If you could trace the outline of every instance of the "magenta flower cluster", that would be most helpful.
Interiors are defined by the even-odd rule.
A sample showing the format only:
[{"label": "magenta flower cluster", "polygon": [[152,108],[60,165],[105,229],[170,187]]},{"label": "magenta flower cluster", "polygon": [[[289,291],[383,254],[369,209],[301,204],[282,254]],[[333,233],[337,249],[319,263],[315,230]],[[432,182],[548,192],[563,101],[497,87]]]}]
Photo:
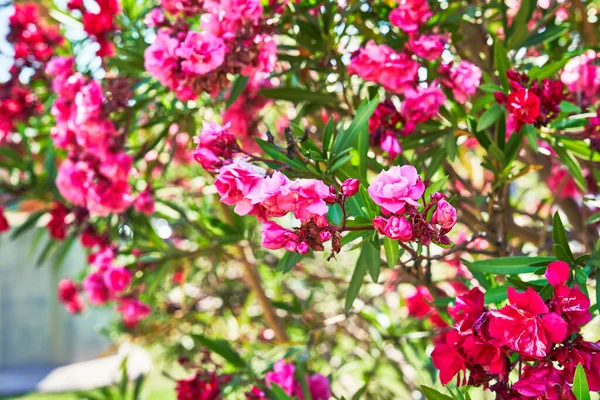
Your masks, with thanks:
[{"label": "magenta flower cluster", "polygon": [[[457,383],[485,387],[495,392],[498,399],[575,399],[571,387],[576,366],[581,363],[585,370],[590,390],[600,390],[600,375],[597,368],[600,362],[600,343],[585,342],[579,334],[580,328],[591,320],[590,299],[576,286],[572,288],[565,285],[571,273],[568,263],[561,261],[549,263],[546,273],[547,281],[554,289],[553,295],[545,301],[535,290],[529,288],[524,292],[518,292],[512,287],[508,288],[508,305],[498,310],[490,309],[484,305],[484,294],[476,287],[466,294],[458,297],[455,305],[448,310],[456,322],[453,329],[442,334],[432,354],[433,363],[439,369],[442,383],[447,384],[458,374]],[[509,380],[510,371],[517,367],[520,371],[520,379],[511,384]]]},{"label": "magenta flower cluster", "polygon": [[156,39],[145,51],[145,69],[165,86],[173,90],[181,101],[194,100],[202,91],[214,96],[229,85],[228,74],[241,74],[251,77],[261,73],[271,72],[275,66],[277,46],[268,31],[262,16],[263,9],[259,0],[239,1],[220,0],[222,1],[207,1],[190,8],[180,1],[162,1],[164,8],[175,16],[179,14],[201,13],[200,17],[202,32],[193,31],[180,16],[173,23],[158,10],[152,11],[146,19],[147,25],[158,28]]}]

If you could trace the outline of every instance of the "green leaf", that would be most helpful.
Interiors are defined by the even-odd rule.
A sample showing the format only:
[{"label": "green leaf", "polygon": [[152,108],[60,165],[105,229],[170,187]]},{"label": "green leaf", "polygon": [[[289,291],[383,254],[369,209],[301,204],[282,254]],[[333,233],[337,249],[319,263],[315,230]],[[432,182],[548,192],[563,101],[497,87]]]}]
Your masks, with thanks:
[{"label": "green leaf", "polygon": [[368,124],[363,124],[360,129],[358,133],[358,142],[359,166],[358,164],[359,178],[360,182],[364,185],[368,185],[367,178],[367,173],[368,153],[370,146],[370,137],[368,128]]},{"label": "green leaf", "polygon": [[288,272],[297,265],[297,264],[304,256],[298,253],[290,252],[286,252],[282,258],[278,262],[276,269],[284,274]]},{"label": "green leaf", "polygon": [[429,400],[453,400],[450,396],[443,394],[436,390],[427,386],[423,385],[422,384],[421,388],[426,399]]},{"label": "green leaf", "polygon": [[533,150],[537,152],[538,148],[538,137],[537,132],[534,126],[529,124],[523,126],[524,134],[527,141],[530,146]]},{"label": "green leaf", "polygon": [[330,117],[327,123],[324,128],[323,133],[322,141],[323,143],[323,149],[325,153],[328,152],[331,145],[332,140],[335,127],[335,123],[333,117]]},{"label": "green leaf", "polygon": [[271,382],[270,392],[273,394],[272,400],[292,400],[292,399],[280,386],[275,383]]},{"label": "green leaf", "polygon": [[565,229],[559,214],[558,212],[555,212],[553,219],[553,235],[554,243],[560,245],[566,253],[568,260],[563,260],[572,263],[574,259],[573,253],[570,248]]},{"label": "green leaf", "polygon": [[578,140],[564,137],[565,136],[556,136],[557,140],[561,143],[564,148],[570,151],[579,158],[588,161],[600,162],[600,153],[596,152],[590,148],[589,144],[582,140]]},{"label": "green leaf", "polygon": [[560,146],[557,145],[553,147],[562,163],[566,166],[576,183],[582,190],[586,191],[586,182],[579,162],[575,159],[571,153]]},{"label": "green leaf", "polygon": [[227,109],[237,100],[244,90],[249,80],[249,76],[239,75],[233,81],[230,93],[228,99],[226,100],[225,107]]},{"label": "green leaf", "polygon": [[374,239],[368,242],[364,245],[358,262],[363,262],[368,266],[368,270],[373,282],[377,283],[380,272],[381,265],[380,250],[380,245],[379,240],[376,236]]},{"label": "green leaf", "polygon": [[520,256],[516,256],[512,257],[504,257],[492,259],[475,261],[471,262],[463,259],[463,263],[472,271],[477,272],[507,275],[535,272],[540,266],[556,260],[554,257],[544,257],[538,256],[534,257]]},{"label": "green leaf", "polygon": [[477,130],[478,132],[490,127],[498,120],[503,113],[504,110],[503,107],[496,103],[487,110],[484,113],[480,118],[477,124]]},{"label": "green leaf", "polygon": [[498,38],[494,38],[494,64],[498,72],[498,76],[504,90],[508,91],[510,87],[507,75],[506,74],[510,67],[510,63],[506,51]]},{"label": "green leaf", "polygon": [[525,1],[520,3],[519,9],[509,29],[507,36],[508,39],[507,44],[508,49],[514,49],[520,46],[520,45],[529,35],[528,23],[536,6],[534,1]]},{"label": "green leaf", "polygon": [[389,267],[392,268],[396,265],[399,259],[400,254],[399,245],[398,241],[393,240],[386,236],[383,241],[385,252],[387,262]]},{"label": "green leaf", "polygon": [[532,69],[529,74],[530,79],[541,79],[553,77],[557,73],[567,64],[570,58],[565,59],[561,60],[551,63],[546,64],[542,67],[538,69]]},{"label": "green leaf", "polygon": [[353,120],[347,130],[337,136],[334,142],[332,150],[333,154],[336,155],[340,153],[354,145],[359,132],[363,129],[368,129],[368,121],[375,110],[379,102],[378,95],[370,101],[364,100],[359,107]]},{"label": "green leaf", "polygon": [[194,334],[193,337],[194,341],[199,343],[203,346],[216,353],[226,360],[228,362],[233,365],[237,367],[242,368],[246,366],[245,362],[234,349],[230,346],[228,342],[222,339],[212,339],[200,334]]},{"label": "green leaf", "polygon": [[582,364],[578,364],[574,375],[573,386],[572,390],[577,400],[590,400],[591,398],[589,389],[587,379],[584,368],[583,368]]},{"label": "green leaf", "polygon": [[510,138],[505,148],[504,155],[504,166],[506,167],[510,166],[515,159],[523,140],[524,133],[526,129],[522,128],[518,133],[514,133]]},{"label": "green leaf", "polygon": [[521,45],[523,47],[527,47],[539,44],[540,43],[548,43],[558,38],[564,34],[569,29],[569,25],[562,25],[556,26],[556,25],[545,29],[544,31],[531,36],[524,41]]},{"label": "green leaf", "polygon": [[[365,276],[367,272],[368,266],[362,259],[362,252],[360,257],[358,259],[346,294],[345,301],[345,312],[348,313],[351,308],[353,303],[357,296],[361,287]],[[368,244],[369,242],[365,243]]]},{"label": "green leaf", "polygon": [[562,101],[559,106],[561,112],[570,113],[581,113],[582,111],[580,107],[572,103],[566,101]]},{"label": "green leaf", "polygon": [[306,89],[287,87],[279,87],[273,88],[263,89],[259,91],[259,95],[268,98],[276,100],[283,100],[298,103],[305,101],[317,104],[326,104],[335,105],[339,103],[337,95],[330,93],[321,93]]},{"label": "green leaf", "polygon": [[46,214],[46,211],[36,211],[29,216],[20,226],[13,230],[10,236],[11,240],[15,239],[33,227],[42,215]]}]

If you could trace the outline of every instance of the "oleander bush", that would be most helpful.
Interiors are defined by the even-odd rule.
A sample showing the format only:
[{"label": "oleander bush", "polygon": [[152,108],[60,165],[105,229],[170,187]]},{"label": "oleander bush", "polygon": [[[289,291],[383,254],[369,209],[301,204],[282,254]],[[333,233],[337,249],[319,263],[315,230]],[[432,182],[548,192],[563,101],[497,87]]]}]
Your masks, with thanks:
[{"label": "oleander bush", "polygon": [[239,399],[465,399],[481,397],[503,399],[587,399],[600,389],[600,347],[597,274],[600,267],[600,110],[599,2],[595,0],[456,0],[67,0],[2,4],[10,19],[2,53],[8,67],[0,91],[0,229],[13,239],[30,230],[37,230],[38,264],[50,259],[59,267],[73,246],[83,246],[90,256],[78,275],[61,279],[56,294],[71,315],[95,307],[113,307],[115,319],[104,331],[112,338],[160,347],[169,360],[177,361],[187,373],[174,375],[178,400]]}]

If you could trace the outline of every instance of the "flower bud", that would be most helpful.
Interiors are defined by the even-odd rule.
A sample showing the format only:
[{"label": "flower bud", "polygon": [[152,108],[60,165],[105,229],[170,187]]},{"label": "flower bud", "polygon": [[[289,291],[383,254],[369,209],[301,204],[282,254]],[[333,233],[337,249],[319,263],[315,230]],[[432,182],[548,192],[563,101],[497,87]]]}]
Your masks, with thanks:
[{"label": "flower bud", "polygon": [[354,178],[349,178],[342,183],[341,190],[342,194],[346,197],[350,197],[356,194],[359,188],[359,180]]},{"label": "flower bud", "polygon": [[321,242],[325,242],[331,239],[332,234],[328,231],[321,231],[319,235],[319,238]]},{"label": "flower bud", "polygon": [[390,238],[396,240],[407,242],[411,240],[413,236],[412,228],[406,217],[402,216],[403,217],[391,216],[388,220],[386,225],[384,229],[384,234]]},{"label": "flower bud", "polygon": [[381,234],[385,234],[384,231],[388,220],[382,217],[377,217],[372,220],[372,222],[374,227],[377,231],[377,232]]},{"label": "flower bud", "polygon": [[435,211],[432,216],[432,222],[441,226],[444,230],[449,231],[455,225],[457,220],[457,216],[456,209],[445,200],[440,200]]},{"label": "flower bud", "polygon": [[303,255],[307,253],[309,250],[309,246],[305,241],[301,242],[297,245],[296,250],[298,253]]}]

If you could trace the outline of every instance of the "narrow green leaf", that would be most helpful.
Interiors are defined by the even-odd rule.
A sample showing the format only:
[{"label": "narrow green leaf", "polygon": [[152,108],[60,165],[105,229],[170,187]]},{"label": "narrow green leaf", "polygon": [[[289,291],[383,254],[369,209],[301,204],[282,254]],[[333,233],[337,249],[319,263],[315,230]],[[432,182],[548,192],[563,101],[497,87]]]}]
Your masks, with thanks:
[{"label": "narrow green leaf", "polygon": [[532,125],[524,125],[523,128],[525,137],[528,143],[533,150],[537,152],[538,148],[538,137],[537,132],[534,126]]},{"label": "narrow green leaf", "polygon": [[494,64],[498,72],[498,77],[501,83],[504,90],[508,91],[510,87],[507,75],[506,74],[510,67],[510,63],[507,56],[507,52],[498,38],[494,38]]},{"label": "narrow green leaf", "polygon": [[280,386],[275,383],[271,382],[270,385],[271,385],[270,390],[274,397],[271,397],[272,400],[292,400],[292,399]]},{"label": "narrow green leaf", "polygon": [[570,113],[581,113],[582,111],[580,107],[572,103],[566,101],[562,101],[559,106],[561,112]]},{"label": "narrow green leaf", "polygon": [[537,69],[532,69],[529,74],[530,79],[541,79],[553,77],[557,73],[566,65],[571,58],[567,58],[554,62],[548,63],[541,68]]},{"label": "narrow green leaf", "polygon": [[553,235],[554,243],[560,245],[566,253],[568,260],[563,260],[569,262],[573,262],[574,258],[573,254],[570,248],[565,229],[559,214],[560,213],[556,212],[553,217]]},{"label": "narrow green leaf", "polygon": [[422,384],[421,388],[426,399],[429,400],[453,400],[450,396],[443,394],[436,390],[427,386],[423,385]]},{"label": "narrow green leaf", "polygon": [[506,257],[484,260],[473,261],[473,262],[463,260],[463,263],[472,271],[477,272],[497,274],[508,275],[535,272],[541,265],[545,265],[557,259],[553,257],[544,257],[538,256],[534,257],[520,256],[515,256],[513,257]]},{"label": "narrow green leaf", "polygon": [[332,142],[334,130],[335,130],[335,125],[334,118],[330,117],[327,123],[324,128],[323,133],[322,141],[323,143],[323,149],[325,153],[329,151]]},{"label": "narrow green leaf", "polygon": [[498,120],[503,113],[503,107],[496,103],[487,110],[484,113],[480,118],[477,124],[477,130],[478,132],[490,127]]},{"label": "narrow green leaf", "polygon": [[247,364],[245,362],[234,349],[230,346],[228,342],[222,339],[212,339],[199,334],[192,335],[195,342],[197,342],[203,346],[216,353],[222,357],[231,364],[237,367],[242,368]]},{"label": "narrow green leaf", "polygon": [[368,267],[366,263],[362,261],[362,257],[359,257],[353,273],[351,279],[346,295],[345,300],[345,312],[348,313],[352,306],[352,305],[358,294],[362,285],[364,278],[367,272]]},{"label": "narrow green leaf", "polygon": [[228,109],[239,97],[242,93],[246,87],[249,80],[249,76],[239,75],[234,79],[232,84],[231,89],[229,96],[226,101],[225,108]]},{"label": "narrow green leaf", "polygon": [[504,153],[504,166],[509,167],[513,161],[514,161],[522,143],[525,131],[522,127],[518,133],[514,133],[510,138],[506,146]]},{"label": "narrow green leaf", "polygon": [[367,178],[367,173],[368,153],[370,146],[370,137],[368,128],[368,124],[362,124],[358,133],[358,142],[359,166],[358,164],[359,178],[360,182],[364,185],[368,185]]},{"label": "narrow green leaf", "polygon": [[377,283],[381,268],[380,247],[379,239],[376,236],[373,240],[365,244],[359,257],[359,261],[367,264],[369,273],[373,281],[373,282]]},{"label": "narrow green leaf", "polygon": [[582,364],[578,364],[574,375],[573,386],[572,390],[577,400],[590,400],[591,398],[589,389],[587,379],[584,368],[583,368]]},{"label": "narrow green leaf", "polygon": [[279,261],[276,268],[284,274],[288,272],[297,265],[297,263],[304,257],[301,254],[292,252],[286,252],[282,258]]},{"label": "narrow green leaf", "polygon": [[12,231],[10,237],[12,241],[33,227],[42,215],[46,214],[46,211],[36,211],[29,216],[22,224]]},{"label": "narrow green leaf", "polygon": [[546,28],[543,32],[535,34],[526,39],[522,44],[521,42],[521,47],[527,47],[539,44],[540,43],[548,43],[562,36],[570,27],[566,24],[558,26],[553,26]]},{"label": "narrow green leaf", "polygon": [[387,262],[389,267],[392,268],[396,265],[399,259],[400,254],[399,245],[398,241],[393,240],[386,236],[383,241],[386,257]]},{"label": "narrow green leaf", "polygon": [[574,158],[572,154],[564,148],[557,145],[553,147],[560,159],[562,163],[566,166],[576,183],[582,190],[586,191],[586,182],[580,165],[578,161]]},{"label": "narrow green leaf", "polygon": [[535,2],[531,1],[525,1],[520,4],[519,9],[509,29],[507,37],[508,38],[507,45],[508,49],[513,49],[518,48],[523,41],[527,38],[530,32],[527,25],[531,18],[533,11],[535,8]]},{"label": "narrow green leaf", "polygon": [[364,127],[368,126],[368,121],[375,110],[379,102],[378,95],[370,101],[364,100],[359,107],[353,120],[347,130],[337,136],[333,144],[332,152],[336,155],[349,148],[355,144],[358,134]]}]

